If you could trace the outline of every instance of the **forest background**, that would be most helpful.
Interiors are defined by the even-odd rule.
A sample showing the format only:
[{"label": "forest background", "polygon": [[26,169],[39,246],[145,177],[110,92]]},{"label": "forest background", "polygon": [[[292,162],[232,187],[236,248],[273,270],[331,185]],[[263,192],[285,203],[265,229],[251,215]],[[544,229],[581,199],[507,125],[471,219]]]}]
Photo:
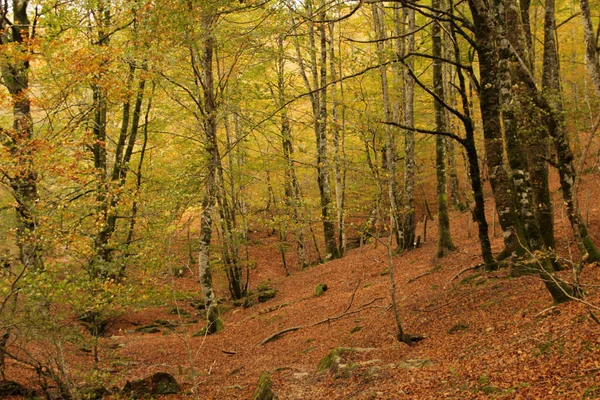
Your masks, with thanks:
[{"label": "forest background", "polygon": [[[455,250],[448,213],[468,211],[476,230],[481,262],[473,266],[488,272],[508,268],[512,275],[537,275],[555,303],[588,301],[579,277],[585,265],[600,261],[596,232],[587,229],[592,201],[585,183],[597,173],[600,79],[598,4],[593,1],[442,1],[239,1],[221,0],[199,1],[39,1],[15,0],[1,4],[2,83],[0,228],[6,240],[2,244],[0,373],[7,358],[36,372],[42,389],[52,384],[71,396],[78,393],[70,367],[59,357],[67,343],[91,343],[93,366],[99,367],[98,342],[112,320],[133,310],[190,296],[176,285],[157,285],[165,277],[192,276],[198,283],[204,336],[226,329],[220,299],[228,298],[237,306],[252,304],[257,289],[268,284],[249,280],[258,265],[250,256],[251,232],[268,232],[278,238],[273,244],[285,276],[343,256],[352,248],[378,244],[399,258],[426,242],[427,222],[437,224],[437,257],[441,259]],[[557,251],[554,223],[559,212],[565,215],[574,246]],[[421,337],[404,333],[399,316],[391,267],[392,297],[398,340],[411,345]],[[493,254],[490,238],[499,229],[504,249]],[[558,201],[553,201],[552,182],[559,181]],[[41,342],[47,345],[48,353],[37,352]],[[569,280],[560,272],[572,270]]]}]

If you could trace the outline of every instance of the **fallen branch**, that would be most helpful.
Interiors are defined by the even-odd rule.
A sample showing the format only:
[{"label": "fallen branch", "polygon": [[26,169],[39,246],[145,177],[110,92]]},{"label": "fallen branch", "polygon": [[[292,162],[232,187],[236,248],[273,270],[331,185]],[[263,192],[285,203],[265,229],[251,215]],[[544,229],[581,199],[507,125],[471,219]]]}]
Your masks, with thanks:
[{"label": "fallen branch", "polygon": [[[380,306],[366,305],[351,311],[345,311],[340,314],[335,316],[329,317],[311,324],[299,326],[290,327],[277,332],[268,337],[263,340],[260,344],[263,345],[280,337],[290,332],[293,332],[304,328],[308,328],[331,322],[342,318],[346,316],[358,313],[368,309],[380,308],[387,308],[384,306]],[[370,304],[377,300],[384,299],[382,298],[378,298],[366,304]]]},{"label": "fallen branch", "polygon": [[234,355],[238,353],[235,351],[230,350],[222,349],[222,352],[229,355]]},{"label": "fallen branch", "polygon": [[301,329],[306,326],[297,326],[293,327],[287,328],[278,332],[277,332],[263,340],[260,344],[263,345],[287,333],[295,331]]},{"label": "fallen branch", "polygon": [[459,277],[459,276],[468,271],[477,269],[481,267],[483,265],[481,264],[476,264],[478,265],[471,266],[464,269],[460,271],[455,275],[453,276],[449,282],[449,283],[453,281]]},{"label": "fallen branch", "polygon": [[413,282],[421,278],[429,275],[433,273],[438,269],[433,268],[421,274],[408,280],[407,283],[408,284]]}]

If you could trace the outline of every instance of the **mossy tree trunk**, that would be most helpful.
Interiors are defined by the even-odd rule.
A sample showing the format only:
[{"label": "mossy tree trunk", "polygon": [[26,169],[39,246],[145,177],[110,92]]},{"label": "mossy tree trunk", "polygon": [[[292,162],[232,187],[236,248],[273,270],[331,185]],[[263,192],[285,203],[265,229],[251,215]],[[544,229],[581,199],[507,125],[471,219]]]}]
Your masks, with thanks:
[{"label": "mossy tree trunk", "polygon": [[475,37],[479,59],[479,66],[481,79],[480,86],[480,106],[483,124],[484,143],[486,151],[490,181],[493,192],[500,224],[503,231],[503,236],[505,247],[499,258],[504,258],[514,254],[519,255],[525,254],[521,244],[526,242],[522,225],[515,210],[514,192],[504,160],[504,151],[500,109],[500,90],[498,82],[499,76],[498,68],[499,62],[498,50],[496,45],[497,27],[495,20],[495,10],[482,0],[470,0],[469,5],[473,17]]},{"label": "mossy tree trunk", "polygon": [[[560,69],[558,57],[558,49],[556,41],[555,0],[546,0],[544,31],[543,97],[545,97],[544,105],[548,107],[546,119],[549,131],[553,141],[558,163],[558,168],[563,198],[567,207],[567,214],[575,234],[581,255],[588,261],[600,261],[600,255],[587,229],[576,203],[576,194],[573,189],[576,179],[576,170],[574,164],[574,156],[570,147],[568,135],[565,125],[560,82]],[[535,85],[530,85],[530,90],[534,89]]]},{"label": "mossy tree trunk", "polygon": [[[6,2],[0,5],[0,13],[2,13],[0,43],[5,47],[14,46],[15,50],[11,57],[7,54],[0,62],[2,77],[2,83],[7,89],[12,99],[13,123],[12,129],[0,130],[0,142],[9,149],[12,164],[6,176],[16,202],[17,240],[20,260],[24,267],[39,270],[43,268],[40,239],[37,234],[37,222],[35,212],[36,203],[38,199],[38,175],[35,169],[33,158],[33,123],[29,90],[29,73],[30,69],[28,43],[30,36],[30,23],[27,12],[29,1],[25,0],[14,0],[11,9]],[[12,10],[13,22],[9,21],[7,16]]]}]

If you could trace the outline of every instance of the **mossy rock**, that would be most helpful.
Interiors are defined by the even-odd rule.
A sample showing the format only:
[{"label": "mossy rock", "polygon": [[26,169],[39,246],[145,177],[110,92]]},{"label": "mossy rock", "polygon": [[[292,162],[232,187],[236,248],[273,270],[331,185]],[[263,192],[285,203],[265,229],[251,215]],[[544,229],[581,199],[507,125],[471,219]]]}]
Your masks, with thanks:
[{"label": "mossy rock", "polygon": [[155,333],[161,332],[161,329],[154,325],[149,325],[145,326],[137,327],[135,330],[135,332],[152,334]]},{"label": "mossy rock", "polygon": [[177,322],[159,319],[156,319],[153,323],[138,327],[135,330],[135,332],[145,333],[149,333],[149,334],[161,332],[163,328],[174,330],[178,326]]},{"label": "mossy rock", "polygon": [[272,381],[270,377],[270,372],[266,371],[261,374],[259,378],[257,387],[252,395],[251,400],[273,400],[277,399],[272,389]]},{"label": "mossy rock", "polygon": [[427,367],[433,365],[433,362],[429,359],[408,359],[399,364],[399,367],[405,369],[415,369]]},{"label": "mossy rock", "polygon": [[320,296],[325,292],[329,289],[328,288],[327,284],[321,283],[316,286],[316,291],[315,289],[316,295],[316,296]]},{"label": "mossy rock", "polygon": [[266,290],[258,291],[257,298],[259,302],[264,302],[269,300],[275,297],[276,293],[276,289],[270,289]]},{"label": "mossy rock", "polygon": [[317,372],[332,371],[336,378],[349,378],[352,372],[358,365],[358,364],[350,362],[348,363],[344,363],[343,356],[353,351],[352,349],[346,348],[334,348],[324,357],[320,361],[317,367]]},{"label": "mossy rock", "polygon": [[179,307],[175,307],[170,310],[170,314],[177,315],[185,316],[189,316],[190,314],[189,312],[184,309],[178,308]]}]

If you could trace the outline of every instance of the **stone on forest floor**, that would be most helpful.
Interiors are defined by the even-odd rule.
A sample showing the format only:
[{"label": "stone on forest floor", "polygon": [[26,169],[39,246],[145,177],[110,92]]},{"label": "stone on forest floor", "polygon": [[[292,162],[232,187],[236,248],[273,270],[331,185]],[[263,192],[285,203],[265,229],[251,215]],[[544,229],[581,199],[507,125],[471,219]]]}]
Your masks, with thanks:
[{"label": "stone on forest floor", "polygon": [[317,285],[315,290],[316,296],[321,296],[324,292],[328,290],[328,288],[327,284],[322,283]]},{"label": "stone on forest floor", "polygon": [[323,372],[328,370],[334,373],[335,378],[349,378],[352,372],[358,365],[357,363],[347,362],[344,360],[344,356],[355,351],[351,348],[334,348],[324,357],[320,361],[317,367],[317,372]]},{"label": "stone on forest floor", "polygon": [[428,366],[433,365],[433,364],[432,360],[428,359],[407,359],[399,364],[400,369],[401,368],[408,369],[412,369],[423,368]]}]

